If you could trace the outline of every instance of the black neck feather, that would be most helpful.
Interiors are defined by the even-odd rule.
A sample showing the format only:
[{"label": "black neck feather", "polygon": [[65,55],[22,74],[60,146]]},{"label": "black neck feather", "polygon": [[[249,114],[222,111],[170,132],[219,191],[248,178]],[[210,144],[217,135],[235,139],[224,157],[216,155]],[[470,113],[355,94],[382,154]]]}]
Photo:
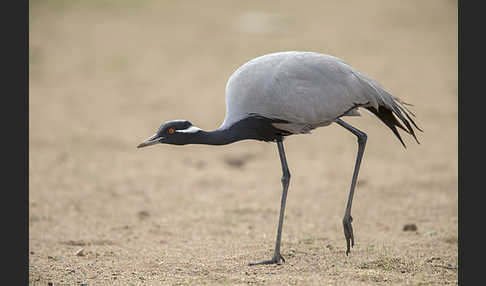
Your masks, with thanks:
[{"label": "black neck feather", "polygon": [[234,124],[226,128],[220,128],[213,131],[200,131],[196,133],[189,144],[221,145],[230,144],[239,141],[250,139],[271,142],[281,141],[283,136],[287,136],[291,134],[290,132],[278,129],[271,124],[274,123],[286,123],[286,121],[266,118],[258,115],[252,115],[234,123]]}]

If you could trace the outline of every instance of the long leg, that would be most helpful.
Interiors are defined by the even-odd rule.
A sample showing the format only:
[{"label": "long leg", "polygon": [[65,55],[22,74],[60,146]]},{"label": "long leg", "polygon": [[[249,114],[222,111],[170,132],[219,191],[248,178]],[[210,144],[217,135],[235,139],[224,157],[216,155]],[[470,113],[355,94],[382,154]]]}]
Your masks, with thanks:
[{"label": "long leg", "polygon": [[353,174],[349,195],[345,212],[343,219],[344,232],[347,244],[346,255],[348,255],[350,251],[350,241],[353,248],[354,245],[354,238],[352,226],[351,224],[352,222],[351,210],[353,197],[356,184],[361,162],[363,155],[367,139],[367,135],[363,132],[357,129],[340,119],[334,121],[348,130],[358,137],[358,150],[357,157]]},{"label": "long leg", "polygon": [[284,218],[284,214],[286,202],[287,193],[291,175],[288,167],[284,150],[283,144],[280,139],[277,143],[280,159],[282,167],[282,172],[283,174],[281,180],[283,188],[282,196],[281,200],[280,213],[279,217],[277,234],[274,255],[272,259],[259,262],[250,262],[249,264],[250,266],[254,265],[263,264],[280,264],[282,259],[285,263],[285,259],[281,256],[280,251],[281,240],[282,228]]}]

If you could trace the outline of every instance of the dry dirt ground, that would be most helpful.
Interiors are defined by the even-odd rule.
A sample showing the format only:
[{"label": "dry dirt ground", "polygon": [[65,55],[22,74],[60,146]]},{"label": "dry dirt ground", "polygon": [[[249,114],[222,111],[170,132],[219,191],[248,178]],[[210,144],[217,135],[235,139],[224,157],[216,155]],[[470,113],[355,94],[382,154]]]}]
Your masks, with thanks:
[{"label": "dry dirt ground", "polygon": [[[30,1],[30,42],[29,275],[30,285],[242,285],[441,285],[458,283],[458,245],[457,2],[444,0],[430,1],[266,1]],[[285,147],[292,174],[283,233],[282,251],[286,264],[248,267],[247,262],[270,258],[273,251],[281,192],[281,170],[275,143],[246,141],[220,147],[202,146],[154,146],[139,150],[134,147],[153,133],[162,121],[187,118],[203,129],[216,129],[225,117],[224,90],[227,78],[239,65],[259,55],[282,50],[310,50],[338,56],[383,84],[391,93],[414,105],[418,125],[426,132],[418,134],[420,145],[404,133],[407,150],[378,119],[367,113],[347,121],[369,134],[353,208],[356,244],[347,258],[341,220],[343,216],[356,153],[356,138],[337,124],[315,130],[313,134],[288,137]],[[417,230],[403,231],[405,224],[416,224]]]}]

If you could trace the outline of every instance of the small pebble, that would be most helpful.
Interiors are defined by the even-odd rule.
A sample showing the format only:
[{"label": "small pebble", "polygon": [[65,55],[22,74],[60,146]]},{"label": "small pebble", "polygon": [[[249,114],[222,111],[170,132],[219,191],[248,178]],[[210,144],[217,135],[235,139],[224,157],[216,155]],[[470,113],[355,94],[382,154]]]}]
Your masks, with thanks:
[{"label": "small pebble", "polygon": [[406,224],[405,226],[404,224],[403,231],[417,231],[417,226],[414,224]]}]

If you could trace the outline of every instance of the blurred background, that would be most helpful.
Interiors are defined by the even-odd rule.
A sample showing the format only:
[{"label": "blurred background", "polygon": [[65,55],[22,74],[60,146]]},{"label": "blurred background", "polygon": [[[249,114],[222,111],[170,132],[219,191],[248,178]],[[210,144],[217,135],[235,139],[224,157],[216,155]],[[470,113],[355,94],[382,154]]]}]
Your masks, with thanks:
[{"label": "blurred background", "polygon": [[[29,249],[30,281],[95,281],[146,281],[230,283],[277,281],[319,283],[333,280],[349,285],[375,280],[392,283],[457,281],[457,2],[444,0],[426,1],[130,1],[89,1],[31,0],[29,11],[29,149]],[[222,123],[225,115],[224,91],[227,79],[243,63],[258,56],[283,50],[303,50],[329,54],[340,58],[379,82],[392,94],[411,104],[418,124],[426,132],[417,134],[421,145],[402,132],[407,148],[403,148],[386,126],[368,113],[346,120],[369,135],[353,208],[356,243],[353,260],[345,264],[345,243],[341,224],[356,154],[356,138],[335,125],[315,130],[311,136],[292,136],[286,140],[286,150],[292,175],[283,234],[283,255],[300,267],[277,269],[280,275],[262,278],[265,269],[257,269],[253,276],[244,273],[245,263],[272,255],[281,192],[280,165],[275,144],[247,141],[221,147],[207,146],[158,146],[137,150],[135,146],[154,132],[163,121],[185,118],[203,129],[214,130]],[[392,270],[377,266],[383,257],[391,257]],[[414,223],[419,229],[412,234],[402,231],[403,224]],[[79,248],[84,248],[84,256],[73,255]],[[189,273],[177,269],[195,269]],[[315,254],[313,262],[305,260]]]}]

